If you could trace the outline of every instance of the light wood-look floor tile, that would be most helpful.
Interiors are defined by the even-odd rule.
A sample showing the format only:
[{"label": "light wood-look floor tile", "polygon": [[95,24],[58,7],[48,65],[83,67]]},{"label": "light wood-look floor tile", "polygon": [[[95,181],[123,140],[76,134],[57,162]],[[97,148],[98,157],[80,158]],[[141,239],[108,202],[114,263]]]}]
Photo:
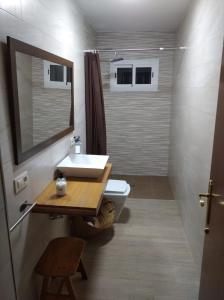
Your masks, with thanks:
[{"label": "light wood-look floor tile", "polygon": [[192,257],[185,235],[176,203],[174,200],[156,200],[129,198],[127,201],[119,223],[115,224],[113,229],[109,230],[87,242],[87,246],[84,257],[84,261],[89,277],[87,281],[82,281],[77,274],[74,280],[74,285],[80,300],[197,300],[198,281],[196,274]]}]

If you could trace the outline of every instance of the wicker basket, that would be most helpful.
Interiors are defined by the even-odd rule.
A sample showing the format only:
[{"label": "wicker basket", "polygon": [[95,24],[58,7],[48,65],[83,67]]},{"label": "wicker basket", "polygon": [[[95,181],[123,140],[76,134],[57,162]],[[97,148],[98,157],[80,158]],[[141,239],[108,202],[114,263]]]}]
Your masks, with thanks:
[{"label": "wicker basket", "polygon": [[113,224],[115,220],[115,208],[113,202],[109,200],[104,199],[97,217],[87,218],[80,216],[75,216],[71,218],[72,225],[71,227],[73,236],[79,237],[87,239],[93,237],[97,235],[103,231],[113,226]]}]

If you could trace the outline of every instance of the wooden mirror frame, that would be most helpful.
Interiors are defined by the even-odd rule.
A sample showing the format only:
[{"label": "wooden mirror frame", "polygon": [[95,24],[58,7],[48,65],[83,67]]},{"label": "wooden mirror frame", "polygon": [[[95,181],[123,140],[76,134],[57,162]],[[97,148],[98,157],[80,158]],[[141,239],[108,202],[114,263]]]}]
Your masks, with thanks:
[{"label": "wooden mirror frame", "polygon": [[[74,84],[73,79],[73,62],[60,57],[43,50],[7,36],[8,57],[9,67],[10,96],[9,103],[11,122],[13,141],[15,164],[18,165],[39,152],[44,149],[51,145],[55,142],[60,139],[74,130],[74,107],[73,88]],[[17,80],[16,57],[16,51],[45,60],[64,65],[72,69],[71,82],[71,109],[69,127],[60,132],[44,141],[23,152],[22,150],[21,127],[19,107],[19,101]]]}]

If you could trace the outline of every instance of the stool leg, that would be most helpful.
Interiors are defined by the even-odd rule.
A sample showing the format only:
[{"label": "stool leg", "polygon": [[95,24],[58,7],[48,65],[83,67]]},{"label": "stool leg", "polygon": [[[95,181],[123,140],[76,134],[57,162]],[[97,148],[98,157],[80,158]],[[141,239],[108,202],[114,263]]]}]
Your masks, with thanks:
[{"label": "stool leg", "polygon": [[70,296],[72,300],[77,300],[77,299],[74,292],[71,282],[69,277],[66,277],[65,282],[65,284],[69,293],[69,297]]},{"label": "stool leg", "polygon": [[62,290],[65,283],[65,279],[63,278],[62,277],[57,293],[57,295],[61,295]]},{"label": "stool leg", "polygon": [[78,267],[78,271],[81,273],[82,277],[83,280],[87,280],[88,278],[87,279],[87,274],[85,270],[84,266],[81,259],[80,258],[80,262]]},{"label": "stool leg", "polygon": [[40,299],[42,300],[46,300],[45,299],[47,295],[47,291],[48,287],[49,279],[48,277],[44,277],[43,279],[41,293]]}]

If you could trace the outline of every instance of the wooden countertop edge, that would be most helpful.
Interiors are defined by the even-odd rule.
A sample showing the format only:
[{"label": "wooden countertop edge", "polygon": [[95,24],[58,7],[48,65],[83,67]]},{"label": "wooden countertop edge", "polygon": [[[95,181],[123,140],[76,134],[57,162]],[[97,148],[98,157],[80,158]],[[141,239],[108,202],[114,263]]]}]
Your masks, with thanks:
[{"label": "wooden countertop edge", "polygon": [[[45,213],[49,214],[54,213],[70,215],[97,215],[102,202],[103,197],[102,196],[98,203],[98,206],[95,208],[87,207],[89,208],[83,207],[59,206],[55,205],[43,204],[38,204],[38,201],[32,210],[33,213]],[[111,173],[112,165],[111,163],[107,163],[103,174],[102,177],[96,180],[95,179],[91,179],[83,180],[83,178],[81,178],[71,177],[66,180],[70,181],[79,181],[104,184],[104,188],[105,187],[110,174]],[[54,180],[50,182],[36,198],[36,202],[37,201],[41,194],[45,192],[45,191],[48,187]]]},{"label": "wooden countertop edge", "polygon": [[60,207],[42,206],[37,205],[32,209],[32,213],[52,214],[57,214],[73,216],[77,215],[81,215],[96,216],[98,212],[96,209],[91,209],[83,208],[85,209],[79,208],[70,208]]}]

